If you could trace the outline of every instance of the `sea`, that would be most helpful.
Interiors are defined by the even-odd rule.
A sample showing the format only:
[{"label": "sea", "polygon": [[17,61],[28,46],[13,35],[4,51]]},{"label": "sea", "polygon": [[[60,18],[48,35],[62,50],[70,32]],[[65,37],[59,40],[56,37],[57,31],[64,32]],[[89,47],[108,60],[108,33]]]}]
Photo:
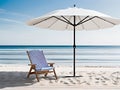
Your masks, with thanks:
[{"label": "sea", "polygon": [[[57,64],[58,65],[68,65],[72,66],[73,64],[73,47],[69,45],[0,45],[0,64],[18,64],[28,65],[30,62],[28,58],[28,56],[26,52],[28,50],[43,50],[44,54],[46,58],[47,62],[53,62]],[[76,65],[79,66],[120,66],[120,46],[103,46],[87,45],[79,45],[81,46],[76,46]]]}]

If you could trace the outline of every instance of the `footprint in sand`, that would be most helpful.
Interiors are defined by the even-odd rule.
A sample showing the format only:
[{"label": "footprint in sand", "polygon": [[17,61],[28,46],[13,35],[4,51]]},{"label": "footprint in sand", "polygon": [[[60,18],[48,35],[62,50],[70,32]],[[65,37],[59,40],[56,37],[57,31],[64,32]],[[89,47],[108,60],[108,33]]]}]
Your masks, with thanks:
[{"label": "footprint in sand", "polygon": [[115,85],[119,85],[120,83],[120,72],[113,72],[110,77],[111,77],[112,83]]}]

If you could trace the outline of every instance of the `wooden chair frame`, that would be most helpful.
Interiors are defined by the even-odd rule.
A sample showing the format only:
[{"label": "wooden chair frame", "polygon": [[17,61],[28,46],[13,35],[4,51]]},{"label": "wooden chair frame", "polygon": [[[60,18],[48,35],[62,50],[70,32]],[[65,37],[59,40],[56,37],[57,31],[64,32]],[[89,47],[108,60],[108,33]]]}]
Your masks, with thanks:
[{"label": "wooden chair frame", "polygon": [[[38,74],[45,74],[45,78],[46,77],[48,73],[52,73],[53,72],[56,80],[57,78],[57,74],[56,76],[55,68],[54,68],[51,70],[44,70],[40,71],[36,70],[36,64],[32,64],[32,62],[30,58],[29,52],[27,50],[27,54],[31,64],[27,64],[30,66],[30,69],[27,76],[28,79],[31,74],[35,74],[36,76],[37,81],[39,82],[39,79]],[[54,63],[48,63],[49,66],[53,67]]]}]

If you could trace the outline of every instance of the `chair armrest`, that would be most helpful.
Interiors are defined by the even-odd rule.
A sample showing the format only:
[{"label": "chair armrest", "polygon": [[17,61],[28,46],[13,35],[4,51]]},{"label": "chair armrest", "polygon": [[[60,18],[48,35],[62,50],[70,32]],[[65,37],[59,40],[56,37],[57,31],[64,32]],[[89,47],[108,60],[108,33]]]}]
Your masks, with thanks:
[{"label": "chair armrest", "polygon": [[37,64],[27,64],[30,66],[35,66]]},{"label": "chair armrest", "polygon": [[27,64],[32,67],[31,68],[35,69],[36,68],[36,64]]},{"label": "chair armrest", "polygon": [[53,65],[56,63],[48,63],[48,66],[49,64],[52,68],[53,66]]}]

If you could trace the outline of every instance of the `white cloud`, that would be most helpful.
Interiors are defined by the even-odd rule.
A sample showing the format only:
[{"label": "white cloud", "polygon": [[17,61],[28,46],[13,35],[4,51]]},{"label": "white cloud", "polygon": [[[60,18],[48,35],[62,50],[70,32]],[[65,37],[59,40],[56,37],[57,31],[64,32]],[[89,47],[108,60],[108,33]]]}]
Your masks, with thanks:
[{"label": "white cloud", "polygon": [[4,9],[0,8],[0,13],[3,14],[11,15],[16,16],[22,17],[31,18],[31,16],[20,13],[8,11]]},{"label": "white cloud", "polygon": [[5,10],[0,8],[0,13],[4,13],[5,11]]},{"label": "white cloud", "polygon": [[[21,13],[11,12],[4,9],[0,8],[0,15],[2,15],[2,14],[6,16],[3,16],[2,17],[0,16],[0,21],[3,21],[3,22],[12,22],[12,23],[23,24],[24,22],[23,22],[24,20],[21,20],[25,18],[27,19],[27,18],[32,18],[29,15],[21,14]],[[18,18],[15,18],[15,17],[18,17]],[[19,19],[20,17],[21,19]],[[12,17],[11,17],[12,16]],[[18,19],[19,19],[19,20]]]},{"label": "white cloud", "polygon": [[19,13],[13,12],[4,12],[9,15],[10,14],[11,15],[18,16],[22,17],[31,18],[31,16]]},{"label": "white cloud", "polygon": [[11,19],[4,18],[0,18],[1,21],[10,22],[21,24],[23,24],[23,22]]}]

